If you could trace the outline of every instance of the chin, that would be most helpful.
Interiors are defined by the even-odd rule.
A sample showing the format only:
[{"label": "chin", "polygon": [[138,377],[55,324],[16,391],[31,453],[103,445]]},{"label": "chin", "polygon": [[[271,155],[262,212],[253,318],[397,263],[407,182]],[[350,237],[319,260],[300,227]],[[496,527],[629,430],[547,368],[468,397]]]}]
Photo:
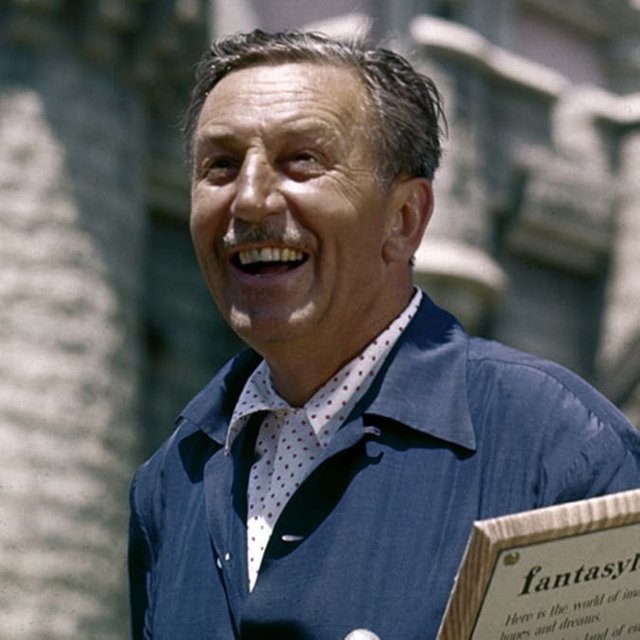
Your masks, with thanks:
[{"label": "chin", "polygon": [[286,311],[284,308],[256,311],[249,311],[232,307],[228,317],[228,321],[232,329],[249,345],[259,351],[259,346],[279,342],[284,342],[294,340],[310,330],[310,326],[313,322],[314,310],[314,305],[310,303],[304,307]]}]

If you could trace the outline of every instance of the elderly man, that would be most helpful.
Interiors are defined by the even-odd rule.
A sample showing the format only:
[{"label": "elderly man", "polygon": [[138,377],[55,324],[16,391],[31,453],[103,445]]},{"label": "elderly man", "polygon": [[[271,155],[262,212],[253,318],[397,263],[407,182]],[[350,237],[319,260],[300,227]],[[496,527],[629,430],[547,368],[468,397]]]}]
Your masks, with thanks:
[{"label": "elderly man", "polygon": [[467,335],[455,319],[413,286],[411,262],[433,210],[432,179],[440,158],[441,101],[434,85],[395,53],[301,33],[268,34],[258,31],[217,42],[201,62],[185,128],[192,169],[191,232],[202,272],[222,315],[251,348],[231,361],[183,411],[173,436],[136,474],[132,488],[130,570],[134,638],[193,640],[239,638],[344,638],[357,629],[366,629],[384,639],[434,638],[474,520],[640,486],[640,438],[622,415],[590,386],[557,365]]}]

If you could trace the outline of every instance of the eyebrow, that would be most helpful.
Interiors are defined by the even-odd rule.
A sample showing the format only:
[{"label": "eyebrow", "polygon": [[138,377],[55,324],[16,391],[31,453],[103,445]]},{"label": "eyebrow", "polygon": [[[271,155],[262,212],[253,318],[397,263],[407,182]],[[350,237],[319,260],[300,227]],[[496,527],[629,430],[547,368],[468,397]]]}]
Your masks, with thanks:
[{"label": "eyebrow", "polygon": [[214,130],[202,130],[197,132],[195,138],[195,148],[217,145],[227,147],[237,145],[238,137],[231,133],[224,133],[222,132],[218,133]]}]

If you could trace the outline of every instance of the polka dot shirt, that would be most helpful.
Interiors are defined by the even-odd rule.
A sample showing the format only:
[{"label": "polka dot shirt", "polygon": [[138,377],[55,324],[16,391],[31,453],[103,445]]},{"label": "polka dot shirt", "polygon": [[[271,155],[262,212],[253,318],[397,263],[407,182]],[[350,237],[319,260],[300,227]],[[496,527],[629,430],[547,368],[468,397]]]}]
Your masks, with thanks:
[{"label": "polka dot shirt", "polygon": [[301,408],[291,407],[273,388],[267,364],[263,361],[246,382],[233,413],[226,441],[226,453],[230,452],[234,440],[254,412],[267,411],[260,426],[255,446],[256,461],[251,468],[248,487],[247,540],[249,589],[253,590],[263,556],[276,522],[285,506],[300,485],[318,463],[322,453],[357,402],[369,387],[388,353],[414,315],[421,301],[422,293],[417,289],[409,304],[390,326],[368,345],[362,353],[346,365],[333,377]]}]

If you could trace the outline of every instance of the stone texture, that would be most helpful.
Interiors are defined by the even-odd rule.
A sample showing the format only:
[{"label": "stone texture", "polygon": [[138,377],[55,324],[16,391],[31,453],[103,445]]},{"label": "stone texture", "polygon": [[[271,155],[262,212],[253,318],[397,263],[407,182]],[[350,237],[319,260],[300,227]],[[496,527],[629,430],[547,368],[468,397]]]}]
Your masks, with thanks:
[{"label": "stone texture", "polygon": [[0,443],[6,454],[0,473],[2,490],[0,538],[0,609],[0,638],[123,638],[126,632],[126,603],[123,590],[128,484],[136,450],[140,359],[140,309],[142,245],[145,222],[142,205],[141,154],[143,142],[140,110],[134,99],[107,78],[84,67],[76,59],[61,56],[38,60],[22,82],[3,83],[0,89],[0,190],[3,196],[3,214],[0,220],[0,380]]},{"label": "stone texture", "polygon": [[[636,221],[638,165],[634,130],[640,125],[636,112],[637,96],[620,97],[597,87],[577,85],[558,72],[515,55],[495,43],[509,41],[509,23],[517,14],[498,2],[461,3],[458,16],[466,25],[420,15],[411,24],[411,35],[420,46],[417,59],[443,90],[452,134],[436,184],[437,203],[435,216],[419,253],[420,277],[460,316],[473,319],[470,326],[513,345],[559,361],[606,388],[616,402],[625,403],[633,376],[640,376],[640,367],[624,366],[625,378],[613,385],[606,382],[639,334],[638,320],[637,247],[640,230]],[[597,22],[599,32],[612,38],[640,15],[618,6],[591,3],[580,16],[575,2],[553,9],[548,2],[527,3],[545,8],[548,19],[589,31]],[[500,305],[494,288],[479,287],[481,278],[471,270],[461,279],[459,268],[444,272],[442,264],[463,263],[464,250],[449,251],[449,260],[425,260],[432,246],[436,256],[441,254],[441,245],[485,251],[485,261],[495,260],[510,282]],[[492,6],[498,14],[499,31],[483,22],[480,10]],[[470,290],[475,291],[475,313],[470,313]],[[631,84],[633,74],[629,66],[626,71]]]},{"label": "stone texture", "polygon": [[144,434],[144,450],[148,455],[173,431],[175,417],[196,392],[209,380],[223,363],[242,347],[242,343],[221,319],[207,290],[198,267],[187,226],[183,221],[154,215],[149,230],[146,276],[145,314],[147,358],[144,367],[143,421],[141,426]]},{"label": "stone texture", "polygon": [[603,375],[616,368],[618,359],[623,358],[631,343],[640,333],[640,242],[640,182],[637,178],[640,174],[640,121],[637,130],[625,136],[620,146],[620,178],[616,221],[616,240],[612,253],[612,270],[608,288],[606,309],[600,353],[600,365]]},{"label": "stone texture", "polygon": [[509,251],[553,265],[560,269],[589,275],[602,270],[605,264],[612,238],[611,234],[614,199],[614,190],[606,174],[593,170],[587,163],[571,161],[538,149],[520,152],[521,186],[515,197],[516,205],[513,210],[505,241]]},{"label": "stone texture", "polygon": [[[127,638],[128,614],[125,570],[129,483],[133,470],[147,453],[141,410],[145,406],[141,376],[147,360],[144,317],[147,233],[155,190],[149,178],[169,156],[170,173],[180,152],[169,133],[177,131],[177,104],[183,105],[191,80],[189,70],[205,44],[206,0],[148,0],[142,3],[119,0],[8,0],[0,10],[0,187],[3,202],[0,231],[0,440],[8,456],[0,471],[0,610],[0,637],[14,639]],[[150,145],[146,132],[170,141],[172,154],[153,153],[164,145]],[[175,204],[177,192],[184,192],[185,179],[176,187],[166,183],[163,192]]]}]

